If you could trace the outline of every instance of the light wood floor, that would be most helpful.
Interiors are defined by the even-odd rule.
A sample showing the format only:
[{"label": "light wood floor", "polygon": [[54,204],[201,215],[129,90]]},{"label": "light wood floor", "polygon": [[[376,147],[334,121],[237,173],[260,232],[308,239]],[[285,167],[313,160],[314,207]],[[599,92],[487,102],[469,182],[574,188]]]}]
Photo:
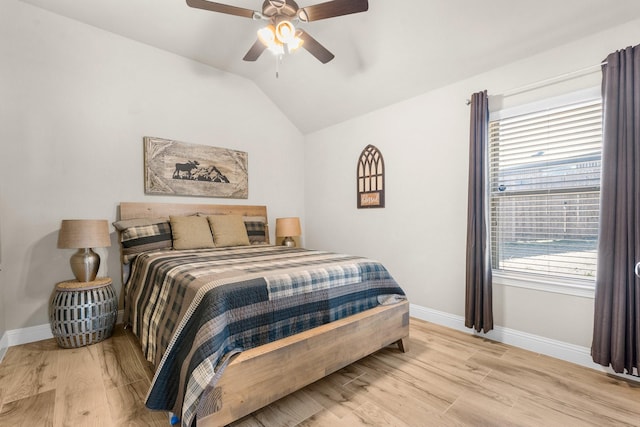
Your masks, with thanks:
[{"label": "light wood floor", "polygon": [[[417,320],[411,319],[410,352],[401,354],[394,345],[348,367],[233,424],[234,427],[337,426],[532,426],[640,426],[640,385],[575,365]],[[0,426],[169,426],[166,413],[147,411],[143,403],[152,373],[143,359],[131,332],[118,328],[111,339],[80,349],[59,349],[54,339],[10,348],[0,366]]]}]

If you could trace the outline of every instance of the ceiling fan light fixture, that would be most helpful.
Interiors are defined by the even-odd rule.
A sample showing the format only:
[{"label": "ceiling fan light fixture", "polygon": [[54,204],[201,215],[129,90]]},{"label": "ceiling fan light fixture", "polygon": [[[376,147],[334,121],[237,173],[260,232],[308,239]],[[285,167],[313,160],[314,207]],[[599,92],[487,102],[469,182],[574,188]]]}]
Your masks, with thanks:
[{"label": "ceiling fan light fixture", "polygon": [[296,32],[295,28],[291,22],[285,20],[278,23],[275,28],[275,36],[277,40],[284,44],[292,43],[296,36]]},{"label": "ceiling fan light fixture", "polygon": [[267,49],[277,56],[283,55],[285,52],[284,45],[277,40],[275,33],[275,29],[273,25],[269,25],[262,28],[257,32],[258,38]]},{"label": "ceiling fan light fixture", "polygon": [[274,44],[270,46],[269,45],[268,50],[278,57],[285,54],[285,50],[284,45],[278,44]]},{"label": "ceiling fan light fixture", "polygon": [[273,25],[269,25],[262,28],[257,31],[257,34],[260,41],[268,48],[276,44],[275,29]]},{"label": "ceiling fan light fixture", "polygon": [[293,51],[297,49],[302,46],[304,42],[301,38],[300,35],[301,35],[301,31],[297,31],[294,38],[293,39],[289,44],[288,42],[288,50]]},{"label": "ceiling fan light fixture", "polygon": [[300,36],[301,32],[300,30],[296,31],[294,26],[288,21],[282,21],[275,26],[270,24],[262,28],[257,31],[258,38],[263,45],[274,54],[278,56],[295,50],[303,44],[303,41]]}]

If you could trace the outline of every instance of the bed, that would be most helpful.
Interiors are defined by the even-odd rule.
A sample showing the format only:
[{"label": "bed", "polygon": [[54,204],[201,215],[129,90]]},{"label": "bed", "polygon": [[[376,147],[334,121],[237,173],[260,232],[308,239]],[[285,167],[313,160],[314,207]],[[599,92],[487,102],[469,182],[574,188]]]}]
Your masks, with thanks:
[{"label": "bed", "polygon": [[[179,414],[183,425],[224,426],[249,414],[386,346],[395,344],[401,352],[407,351],[409,305],[401,289],[381,264],[364,258],[327,252],[270,245],[266,206],[244,205],[170,204],[156,203],[120,203],[118,220],[125,300],[125,320],[139,340],[145,357],[154,365],[155,373],[146,401],[148,408],[169,411]],[[225,245],[201,248],[181,247],[177,239],[182,220],[202,223],[192,217],[207,218],[215,241]],[[241,217],[246,234],[239,245],[222,227],[237,226]]]}]

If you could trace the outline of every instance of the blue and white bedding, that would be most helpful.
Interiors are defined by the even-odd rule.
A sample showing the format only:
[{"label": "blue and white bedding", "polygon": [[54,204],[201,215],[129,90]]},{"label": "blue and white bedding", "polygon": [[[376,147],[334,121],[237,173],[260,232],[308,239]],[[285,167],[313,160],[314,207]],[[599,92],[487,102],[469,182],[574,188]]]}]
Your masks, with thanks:
[{"label": "blue and white bedding", "polygon": [[206,416],[213,410],[204,403],[232,355],[363,311],[379,305],[379,301],[393,295],[403,299],[404,293],[382,264],[360,257],[277,246],[260,245],[237,247],[178,251],[174,250],[151,251],[137,256],[125,291],[125,318],[140,341],[144,355],[157,369],[145,404],[152,409],[165,410],[180,414],[183,426],[192,426],[196,417]]}]

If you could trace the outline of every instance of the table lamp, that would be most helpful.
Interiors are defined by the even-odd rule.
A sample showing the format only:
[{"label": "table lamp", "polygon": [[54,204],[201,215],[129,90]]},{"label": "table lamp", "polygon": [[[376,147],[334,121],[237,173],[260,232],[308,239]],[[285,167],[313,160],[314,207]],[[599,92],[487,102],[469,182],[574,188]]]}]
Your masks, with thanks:
[{"label": "table lamp", "polygon": [[276,218],[276,237],[284,237],[282,244],[284,246],[290,247],[294,247],[297,245],[292,237],[301,235],[301,230],[300,221],[298,217],[291,217],[287,218]]},{"label": "table lamp", "polygon": [[72,271],[79,282],[86,282],[95,280],[100,263],[100,257],[91,249],[98,247],[110,247],[110,241],[108,225],[107,220],[63,220],[60,228],[58,239],[58,248],[69,249],[69,248],[78,249],[76,253],[71,256],[70,263]]}]

